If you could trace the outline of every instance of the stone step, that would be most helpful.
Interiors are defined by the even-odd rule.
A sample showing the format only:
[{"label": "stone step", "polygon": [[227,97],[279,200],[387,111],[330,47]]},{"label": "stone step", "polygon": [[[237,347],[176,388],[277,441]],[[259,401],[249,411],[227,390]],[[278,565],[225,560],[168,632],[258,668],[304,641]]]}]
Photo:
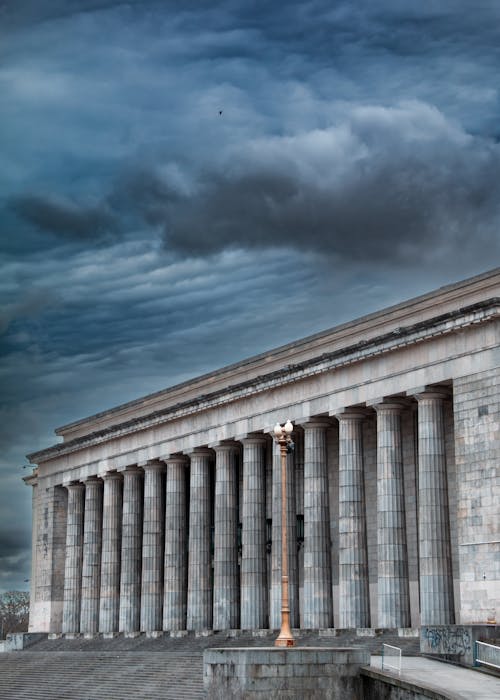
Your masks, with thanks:
[{"label": "stone step", "polygon": [[58,699],[63,700],[119,700],[132,698],[136,700],[195,700],[203,698],[202,654],[183,656],[166,653],[115,652],[50,652],[33,651],[32,653],[15,652],[0,654],[0,698],[16,700]]},{"label": "stone step", "polygon": [[[111,639],[105,639],[100,636],[90,639],[81,637],[73,638],[45,639],[29,647],[26,651],[119,651],[189,653],[201,653],[204,649],[212,647],[257,646],[272,646],[278,632],[272,631],[258,637],[246,632],[220,632],[204,636],[198,636],[191,632],[182,637],[171,637],[167,634],[156,638],[149,637],[144,634],[131,638],[120,635]],[[419,655],[419,638],[414,636],[410,637],[399,637],[396,630],[381,630],[359,633],[354,630],[334,631],[321,631],[298,630],[294,632],[298,645],[309,646],[362,646],[370,650],[371,654],[381,654],[383,642],[401,648],[403,655]]]}]

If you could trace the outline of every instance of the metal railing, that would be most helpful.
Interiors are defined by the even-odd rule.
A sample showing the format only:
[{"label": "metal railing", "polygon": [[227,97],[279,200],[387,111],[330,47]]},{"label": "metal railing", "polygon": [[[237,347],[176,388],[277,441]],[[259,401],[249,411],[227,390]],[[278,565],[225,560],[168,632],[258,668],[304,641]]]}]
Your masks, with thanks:
[{"label": "metal railing", "polygon": [[396,671],[399,675],[401,674],[402,656],[402,649],[398,647],[383,643],[382,648],[382,670],[387,669],[392,671]]},{"label": "metal railing", "polygon": [[498,669],[500,669],[500,646],[489,644],[484,642],[476,641],[475,643],[474,664],[475,666],[484,665]]}]

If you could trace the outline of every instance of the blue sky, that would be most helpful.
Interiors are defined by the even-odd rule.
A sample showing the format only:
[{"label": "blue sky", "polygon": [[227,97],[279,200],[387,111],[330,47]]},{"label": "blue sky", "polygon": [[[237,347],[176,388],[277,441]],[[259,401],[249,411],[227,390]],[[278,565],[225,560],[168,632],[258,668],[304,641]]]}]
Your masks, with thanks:
[{"label": "blue sky", "polygon": [[371,2],[202,2],[21,1],[0,3],[0,134],[1,328],[0,590],[28,587],[31,495],[21,481],[26,453],[55,443],[55,427],[495,266],[499,260],[500,178],[499,110],[500,6],[498,2],[423,1],[417,6],[394,0]]}]

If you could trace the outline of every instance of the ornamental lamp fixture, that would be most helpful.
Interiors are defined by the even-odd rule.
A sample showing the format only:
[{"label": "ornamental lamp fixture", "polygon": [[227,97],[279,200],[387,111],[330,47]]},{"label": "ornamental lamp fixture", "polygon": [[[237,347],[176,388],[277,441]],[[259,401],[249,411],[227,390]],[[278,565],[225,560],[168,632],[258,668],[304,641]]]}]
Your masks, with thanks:
[{"label": "ornamental lamp fixture", "polygon": [[296,641],[293,636],[290,626],[290,615],[288,581],[288,560],[287,537],[286,498],[286,477],[287,455],[292,452],[294,446],[291,436],[293,432],[293,426],[289,418],[283,427],[278,422],[274,428],[275,439],[280,448],[281,466],[281,529],[282,533],[281,542],[281,616],[281,628],[279,636],[275,641],[275,646],[282,647],[290,647],[296,645]]}]

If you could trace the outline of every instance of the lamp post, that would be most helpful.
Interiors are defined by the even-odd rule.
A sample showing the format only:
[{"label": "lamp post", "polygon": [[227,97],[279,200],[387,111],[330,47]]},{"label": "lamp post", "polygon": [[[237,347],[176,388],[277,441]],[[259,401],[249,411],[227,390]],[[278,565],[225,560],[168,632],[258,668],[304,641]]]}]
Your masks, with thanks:
[{"label": "lamp post", "polygon": [[286,476],[287,454],[293,450],[293,442],[291,436],[294,427],[289,419],[282,427],[278,422],[274,428],[275,439],[280,448],[281,468],[281,542],[282,549],[281,558],[281,628],[279,636],[275,641],[275,646],[282,647],[288,647],[295,646],[296,642],[292,634],[290,626],[290,616],[288,582],[288,558],[287,535],[286,498]]}]

